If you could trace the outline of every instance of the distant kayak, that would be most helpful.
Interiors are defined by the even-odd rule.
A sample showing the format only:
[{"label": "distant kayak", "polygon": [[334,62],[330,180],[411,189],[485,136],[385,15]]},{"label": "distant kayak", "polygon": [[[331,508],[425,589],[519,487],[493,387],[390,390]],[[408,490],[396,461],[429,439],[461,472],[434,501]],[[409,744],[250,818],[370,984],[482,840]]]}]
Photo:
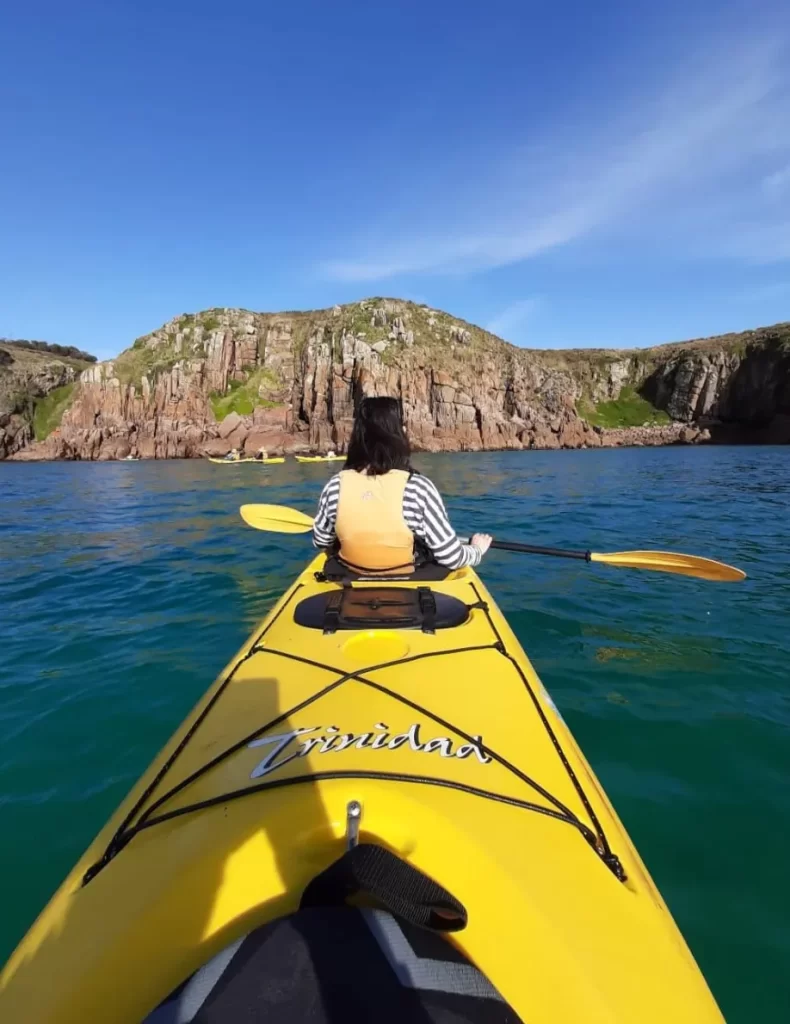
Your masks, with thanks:
[{"label": "distant kayak", "polygon": [[341,461],[346,461],[346,455],[322,456],[299,456],[295,456],[297,462],[308,463],[328,462]]},{"label": "distant kayak", "polygon": [[245,463],[272,464],[279,464],[285,462],[285,457],[279,457],[263,459],[264,460],[252,458],[232,459],[209,457],[208,459],[211,463],[225,465],[237,465]]},{"label": "distant kayak", "polygon": [[127,456],[123,459],[120,461],[140,461],[140,457],[137,457],[129,455],[130,456]]}]

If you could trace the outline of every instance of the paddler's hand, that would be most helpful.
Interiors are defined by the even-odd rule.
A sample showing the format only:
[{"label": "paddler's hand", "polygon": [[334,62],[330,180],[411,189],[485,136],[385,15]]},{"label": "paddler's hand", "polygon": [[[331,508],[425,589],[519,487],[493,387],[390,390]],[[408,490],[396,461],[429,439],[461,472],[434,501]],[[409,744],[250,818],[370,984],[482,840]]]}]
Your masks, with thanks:
[{"label": "paddler's hand", "polygon": [[470,543],[479,550],[482,557],[487,552],[492,542],[493,538],[491,535],[483,533],[477,533],[472,536]]}]

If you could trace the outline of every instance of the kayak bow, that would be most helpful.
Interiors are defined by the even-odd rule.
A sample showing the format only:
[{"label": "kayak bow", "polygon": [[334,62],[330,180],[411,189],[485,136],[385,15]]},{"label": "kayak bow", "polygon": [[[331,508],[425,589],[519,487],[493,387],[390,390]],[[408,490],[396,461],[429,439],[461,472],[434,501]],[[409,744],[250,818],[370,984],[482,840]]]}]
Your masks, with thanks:
[{"label": "kayak bow", "polygon": [[[696,964],[614,810],[495,602],[472,568],[457,570],[419,595],[419,582],[388,582],[382,599],[367,592],[385,585],[365,582],[346,591],[374,617],[350,627],[329,614],[342,588],[321,578],[321,555],[296,580],[182,725],[69,875],[10,960],[0,980],[0,1019],[18,1024],[58,1024],[97,1020],[136,1024],[198,967],[251,929],[294,910],[307,883],[344,851],[349,806],[361,807],[361,841],[383,845],[446,888],[468,911],[468,925],[452,939],[528,1024],[585,1020],[589,1024],[721,1024],[722,1018]],[[376,615],[397,614],[410,595],[424,613],[422,629],[383,624]]]}]

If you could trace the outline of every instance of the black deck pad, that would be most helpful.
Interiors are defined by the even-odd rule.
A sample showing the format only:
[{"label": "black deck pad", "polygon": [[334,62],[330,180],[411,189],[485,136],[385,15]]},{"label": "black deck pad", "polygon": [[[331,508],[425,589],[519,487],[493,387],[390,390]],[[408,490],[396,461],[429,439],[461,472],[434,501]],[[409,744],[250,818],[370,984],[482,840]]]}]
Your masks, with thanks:
[{"label": "black deck pad", "polygon": [[427,632],[456,627],[466,622],[470,613],[469,606],[453,596],[435,592],[428,587],[411,588],[391,585],[358,587],[345,586],[341,589],[331,590],[305,598],[294,607],[294,621],[300,626],[332,632],[339,630],[356,630],[372,628],[407,629],[422,629]]}]

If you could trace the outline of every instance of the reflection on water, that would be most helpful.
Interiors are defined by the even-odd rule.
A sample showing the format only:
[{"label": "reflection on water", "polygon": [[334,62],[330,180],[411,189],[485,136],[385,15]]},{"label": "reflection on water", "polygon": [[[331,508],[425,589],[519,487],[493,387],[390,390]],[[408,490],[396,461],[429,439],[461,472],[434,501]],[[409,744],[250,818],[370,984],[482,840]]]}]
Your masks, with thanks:
[{"label": "reflection on water", "polygon": [[[726,585],[491,551],[482,572],[604,783],[674,911],[731,1023],[784,1019],[790,937],[776,899],[783,892],[790,822],[790,730],[788,600],[790,593],[790,449],[717,448],[416,456],[416,465],[436,481],[460,533],[487,530],[504,539],[577,549],[673,548],[733,562],[750,573],[744,584]],[[13,879],[0,922],[1,959],[115,804],[311,553],[308,537],[263,534],[241,524],[238,505],[257,501],[287,504],[312,513],[321,486],[337,468],[318,464],[225,467],[195,462],[0,466],[0,876]]]}]

